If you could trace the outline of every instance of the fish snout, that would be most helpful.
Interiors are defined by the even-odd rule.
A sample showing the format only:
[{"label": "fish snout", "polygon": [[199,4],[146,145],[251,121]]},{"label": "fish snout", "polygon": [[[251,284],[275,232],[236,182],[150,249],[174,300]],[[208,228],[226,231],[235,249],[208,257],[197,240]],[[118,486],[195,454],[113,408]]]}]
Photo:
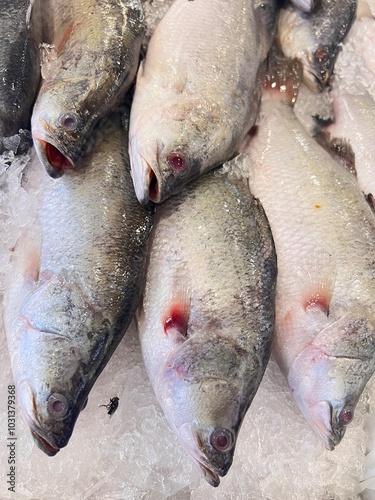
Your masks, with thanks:
[{"label": "fish snout", "polygon": [[196,423],[191,423],[187,422],[179,427],[177,434],[183,445],[193,459],[195,465],[206,480],[212,486],[217,487],[220,483],[219,475],[221,478],[227,474],[232,464],[235,444],[235,435],[231,430],[219,428],[215,429],[211,427],[200,432]]},{"label": "fish snout", "polygon": [[72,160],[66,156],[55,146],[50,142],[40,139],[34,138],[34,144],[40,161],[50,176],[55,179],[63,176],[66,170],[74,168],[74,164]]}]

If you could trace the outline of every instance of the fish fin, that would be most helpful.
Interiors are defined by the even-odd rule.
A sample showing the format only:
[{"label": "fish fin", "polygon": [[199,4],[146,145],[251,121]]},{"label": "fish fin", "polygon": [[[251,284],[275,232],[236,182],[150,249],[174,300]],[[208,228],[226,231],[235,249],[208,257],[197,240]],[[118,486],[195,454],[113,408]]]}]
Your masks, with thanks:
[{"label": "fish fin", "polygon": [[22,277],[29,283],[37,282],[39,278],[41,258],[41,239],[37,237],[39,235],[34,227],[34,231],[24,230],[16,243],[10,260],[13,262],[17,261],[17,264],[12,264],[13,268],[18,268]]},{"label": "fish fin", "polygon": [[189,322],[191,307],[191,293],[189,287],[182,287],[179,283],[177,286],[173,287],[165,309],[165,312],[162,317],[162,321],[165,335],[177,341],[183,341],[187,339],[188,335]]},{"label": "fish fin", "polygon": [[356,177],[357,175],[355,164],[355,154],[350,144],[347,140],[340,138],[332,138],[328,132],[321,131],[315,134],[315,138],[320,145],[330,154],[330,156]]},{"label": "fish fin", "polygon": [[310,252],[309,260],[306,264],[301,266],[296,270],[298,278],[303,282],[301,290],[303,290],[301,297],[303,308],[307,314],[323,313],[327,318],[329,315],[331,301],[335,284],[337,271],[334,256],[323,250],[318,250],[313,258]]},{"label": "fish fin", "polygon": [[294,106],[297,99],[299,88],[302,80],[303,70],[302,63],[297,59],[292,59],[285,57],[279,49],[275,46],[272,47],[269,53],[267,67],[263,81],[263,93],[270,93],[291,106]]}]

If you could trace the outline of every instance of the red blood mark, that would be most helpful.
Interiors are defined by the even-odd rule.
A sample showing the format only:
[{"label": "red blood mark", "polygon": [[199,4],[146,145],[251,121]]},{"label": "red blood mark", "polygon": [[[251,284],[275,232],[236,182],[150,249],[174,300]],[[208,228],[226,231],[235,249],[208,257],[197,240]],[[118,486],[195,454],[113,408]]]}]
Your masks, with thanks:
[{"label": "red blood mark", "polygon": [[183,154],[175,152],[171,152],[167,157],[167,160],[172,169],[178,172],[184,171],[187,165],[186,159]]},{"label": "red blood mark", "polygon": [[56,170],[58,174],[62,175],[67,168],[73,168],[73,164],[55,147],[49,143],[45,142],[44,144],[46,157],[48,162],[54,170]]},{"label": "red blood mark", "polygon": [[172,307],[164,322],[164,330],[165,334],[169,336],[171,335],[179,337],[186,339],[187,335],[188,321],[188,312],[185,307],[180,304],[172,306]]},{"label": "red blood mark", "polygon": [[324,313],[328,315],[329,306],[329,302],[326,297],[324,297],[319,294],[315,294],[317,295],[310,296],[304,303],[304,307],[305,311],[306,311],[310,309],[319,309],[323,311]]},{"label": "red blood mark", "polygon": [[60,40],[56,43],[54,45],[55,50],[57,54],[59,54],[65,46],[74,29],[74,23],[70,23],[62,34]]}]

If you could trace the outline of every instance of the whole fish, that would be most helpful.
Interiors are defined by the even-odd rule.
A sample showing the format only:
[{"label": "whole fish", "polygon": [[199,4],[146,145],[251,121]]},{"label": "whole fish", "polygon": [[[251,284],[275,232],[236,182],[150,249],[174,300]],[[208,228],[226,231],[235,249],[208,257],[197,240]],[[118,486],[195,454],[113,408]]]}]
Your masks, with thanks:
[{"label": "whole fish", "polygon": [[326,132],[333,138],[338,138],[345,142],[348,141],[355,155],[355,170],[359,186],[365,195],[371,195],[375,200],[375,147],[373,136],[375,129],[375,101],[369,94],[357,95],[353,95],[337,92],[334,96],[334,122],[326,128]]},{"label": "whole fish", "polygon": [[322,0],[312,13],[306,13],[289,5],[281,9],[278,23],[277,38],[284,54],[289,57],[295,57],[301,60],[304,67],[304,83],[315,91],[322,91],[329,83],[340,47],[351,27],[356,17],[357,0]]},{"label": "whole fish", "polygon": [[80,158],[89,147],[93,130],[99,119],[121,103],[134,80],[139,59],[141,43],[144,31],[144,18],[140,0],[85,0],[81,2],[50,0],[44,14],[43,38],[44,42],[44,57],[42,63],[42,84],[32,117],[32,132],[35,146],[41,162],[52,177],[62,176],[65,170],[76,166]]},{"label": "whole fish", "polygon": [[141,203],[147,203],[149,199],[157,203],[177,192],[191,179],[231,158],[238,152],[240,144],[256,119],[260,94],[258,80],[258,72],[267,55],[273,37],[277,15],[276,0],[211,0],[211,2],[175,0],[157,27],[150,41],[145,60],[138,72],[135,92],[131,113],[129,147],[133,180],[137,197]]},{"label": "whole fish", "polygon": [[227,473],[231,465],[238,433],[245,414],[258,388],[268,361],[274,324],[274,294],[276,271],[276,261],[272,238],[267,220],[258,201],[253,199],[244,181],[211,172],[187,185],[182,192],[157,206],[144,294],[138,313],[138,328],[144,361],[152,386],[170,424],[208,482],[213,486],[218,486],[220,477]]},{"label": "whole fish", "polygon": [[33,104],[36,98],[40,79],[40,65],[39,48],[41,23],[40,0],[28,1],[30,0],[2,0],[0,4],[0,154],[3,149],[2,138],[18,134],[19,130],[30,129],[30,122]]},{"label": "whole fish", "polygon": [[81,170],[70,170],[64,177],[53,181],[37,162],[33,164],[30,179],[40,190],[40,208],[37,224],[17,242],[4,305],[4,315],[13,372],[23,413],[38,446],[48,455],[53,455],[68,443],[78,416],[85,405],[91,388],[117,346],[132,319],[141,294],[151,220],[149,209],[139,205],[133,190],[126,147],[127,132],[120,116],[116,114],[100,128],[100,137],[92,153],[83,160]]},{"label": "whole fish", "polygon": [[272,229],[278,260],[274,354],[288,381],[298,405],[313,429],[328,449],[333,449],[342,439],[347,425],[352,421],[356,404],[367,382],[375,370],[375,218],[352,174],[333,159],[306,131],[295,116],[291,103],[296,100],[296,91],[301,73],[292,62],[290,71],[277,63],[264,88],[258,128],[247,149],[251,189],[263,205]]}]

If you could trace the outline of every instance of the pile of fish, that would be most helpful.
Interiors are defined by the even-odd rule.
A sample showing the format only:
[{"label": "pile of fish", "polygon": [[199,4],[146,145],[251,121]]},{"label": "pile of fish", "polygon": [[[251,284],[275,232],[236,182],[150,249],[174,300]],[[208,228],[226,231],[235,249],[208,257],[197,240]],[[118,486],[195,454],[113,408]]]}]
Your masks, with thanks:
[{"label": "pile of fish", "polygon": [[[33,0],[29,5],[23,0],[1,4],[0,152],[4,155],[30,155],[21,178],[23,189],[36,192],[38,208],[34,226],[23,228],[17,242],[8,249],[11,269],[4,281],[4,322],[19,402],[36,444],[50,457],[66,446],[91,389],[135,316],[144,361],[154,392],[170,424],[206,480],[215,487],[231,466],[240,427],[260,384],[272,351],[301,411],[326,448],[332,449],[340,443],[364,388],[375,369],[375,233],[373,174],[375,163],[371,134],[375,124],[375,102],[365,85],[352,96],[334,74],[338,50],[359,14],[375,26],[366,2],[323,0],[209,0],[175,0],[154,30],[142,58],[146,22],[140,0],[62,1]],[[334,105],[332,116],[317,120],[313,131],[306,129],[293,110],[303,84],[318,94],[329,89]]]}]

